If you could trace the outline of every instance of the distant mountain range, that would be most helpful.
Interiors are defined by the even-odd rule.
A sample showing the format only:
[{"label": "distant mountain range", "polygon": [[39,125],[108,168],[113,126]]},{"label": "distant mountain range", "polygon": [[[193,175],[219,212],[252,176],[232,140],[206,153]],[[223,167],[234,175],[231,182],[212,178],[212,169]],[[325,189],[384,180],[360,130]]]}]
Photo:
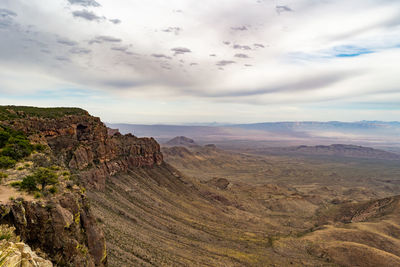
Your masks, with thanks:
[{"label": "distant mountain range", "polygon": [[365,130],[369,131],[373,130],[386,131],[391,130],[396,131],[400,131],[400,122],[394,121],[395,122],[373,121],[345,122],[335,121],[325,122],[306,121],[304,122],[268,122],[264,123],[244,124],[239,124],[229,126],[231,127],[237,127],[245,129],[262,130],[274,130],[283,131],[288,130],[299,131],[322,130],[320,129],[327,130],[329,129],[334,130],[352,130],[350,131],[359,130]]},{"label": "distant mountain range", "polygon": [[151,136],[163,143],[177,136],[185,136],[196,140],[199,144],[212,143],[220,144],[224,143],[225,147],[242,145],[248,147],[250,142],[255,146],[287,146],[312,145],[349,144],[367,146],[400,152],[400,122],[395,121],[391,122],[376,121],[343,122],[335,121],[325,122],[305,121],[303,122],[271,122],[247,124],[236,124],[219,126],[157,125],[129,124],[118,124],[108,123],[107,125],[112,128],[117,128],[123,133],[132,133],[138,137]]}]

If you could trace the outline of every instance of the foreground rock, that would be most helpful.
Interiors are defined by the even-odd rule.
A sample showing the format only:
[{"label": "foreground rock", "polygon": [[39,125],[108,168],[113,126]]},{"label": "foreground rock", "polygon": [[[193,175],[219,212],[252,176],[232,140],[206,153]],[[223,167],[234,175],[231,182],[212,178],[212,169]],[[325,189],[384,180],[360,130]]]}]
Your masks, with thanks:
[{"label": "foreground rock", "polygon": [[16,243],[4,241],[0,243],[0,251],[1,255],[8,255],[4,259],[3,266],[22,267],[51,267],[54,265],[50,261],[38,256],[35,252],[33,252],[29,246],[22,242]]}]

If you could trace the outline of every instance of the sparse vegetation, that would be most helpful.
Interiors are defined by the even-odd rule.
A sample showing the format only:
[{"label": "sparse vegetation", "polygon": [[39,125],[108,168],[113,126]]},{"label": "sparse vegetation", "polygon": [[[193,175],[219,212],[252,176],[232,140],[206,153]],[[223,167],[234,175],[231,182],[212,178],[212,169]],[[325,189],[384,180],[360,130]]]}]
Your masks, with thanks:
[{"label": "sparse vegetation", "polygon": [[15,235],[15,228],[13,227],[11,227],[5,224],[1,224],[3,225],[0,225],[0,241],[3,240],[15,242],[19,242],[19,237]]},{"label": "sparse vegetation", "polygon": [[[56,173],[52,170],[47,168],[40,167],[31,175],[27,176],[19,183],[20,188],[29,192],[34,192],[39,190],[37,186],[40,185],[42,193],[43,193],[48,185],[54,185],[58,183],[58,177]],[[57,190],[54,186],[49,189],[51,193],[56,194]],[[18,186],[18,184],[15,184],[15,186]]]},{"label": "sparse vegetation", "polygon": [[7,174],[0,172],[0,182],[1,184],[2,180],[7,178],[9,176]]},{"label": "sparse vegetation", "polygon": [[49,192],[52,194],[56,194],[58,191],[57,187],[53,186],[49,188]]},{"label": "sparse vegetation", "polygon": [[16,161],[11,158],[7,156],[1,156],[0,154],[0,169],[6,169],[14,167],[16,163]]},{"label": "sparse vegetation", "polygon": [[[0,169],[6,169],[14,167],[18,161],[30,155],[34,150],[40,151],[44,151],[44,146],[40,145],[35,145],[31,144],[29,140],[22,132],[16,131],[8,127],[0,126]],[[22,171],[23,167],[22,166],[17,169]]]},{"label": "sparse vegetation", "polygon": [[30,117],[47,118],[52,118],[52,119],[70,115],[85,115],[88,113],[84,110],[79,108],[62,108],[64,107],[56,108],[43,108],[24,106],[0,106],[0,121],[13,119]]}]

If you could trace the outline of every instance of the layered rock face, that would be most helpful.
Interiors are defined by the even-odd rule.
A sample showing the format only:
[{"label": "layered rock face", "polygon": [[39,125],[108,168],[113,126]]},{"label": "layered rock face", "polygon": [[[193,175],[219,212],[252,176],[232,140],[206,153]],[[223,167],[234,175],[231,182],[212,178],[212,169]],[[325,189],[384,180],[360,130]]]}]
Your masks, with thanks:
[{"label": "layered rock face", "polygon": [[138,138],[130,134],[126,135],[122,135],[118,133],[108,134],[106,126],[98,118],[87,115],[71,115],[55,119],[49,118],[22,118],[13,120],[11,126],[15,129],[21,130],[29,135],[32,140],[38,142],[49,145],[59,162],[79,174],[81,180],[87,187],[102,190],[105,186],[105,182],[107,178],[117,173],[126,171],[131,168],[144,167],[150,167],[154,165],[160,165],[163,161],[163,159],[159,144],[152,138]]},{"label": "layered rock face", "polygon": [[45,202],[27,201],[14,201],[8,204],[0,206],[2,217],[2,223],[6,222],[15,227],[19,236],[27,243],[34,247],[46,252],[57,265],[64,266],[106,266],[106,256],[105,239],[101,229],[97,226],[95,218],[90,211],[88,202],[84,194],[78,193],[79,188],[74,192],[66,192]]},{"label": "layered rock face", "polygon": [[[81,111],[79,115],[45,116],[33,116],[20,111],[12,113],[13,119],[0,121],[2,125],[24,132],[33,143],[40,143],[49,147],[51,151],[52,164],[62,166],[78,177],[78,181],[87,188],[98,190],[103,190],[107,179],[119,173],[140,167],[147,168],[162,164],[163,160],[159,144],[152,138],[138,138],[132,135],[122,135],[115,131],[107,133],[107,128],[98,118],[90,116],[87,112]],[[75,186],[54,197],[41,201],[34,201],[14,200],[7,204],[0,205],[1,218],[0,223],[7,223],[14,226],[18,235],[28,244],[35,249],[39,248],[46,253],[53,262],[60,266],[107,266],[107,258],[104,235],[91,212],[86,195],[79,186]],[[46,113],[46,109],[36,109],[42,113]]]},{"label": "layered rock face", "polygon": [[49,261],[40,257],[33,252],[29,246],[21,242],[17,243],[9,242],[0,243],[1,248],[0,250],[2,254],[0,255],[7,255],[6,257],[2,257],[3,261],[2,262],[4,265],[1,266],[25,267],[53,267],[53,264]]}]

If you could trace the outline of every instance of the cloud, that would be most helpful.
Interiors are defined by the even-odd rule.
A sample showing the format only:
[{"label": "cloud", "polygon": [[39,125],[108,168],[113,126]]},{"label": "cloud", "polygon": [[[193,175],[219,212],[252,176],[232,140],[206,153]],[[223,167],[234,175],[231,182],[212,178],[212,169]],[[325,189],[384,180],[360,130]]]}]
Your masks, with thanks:
[{"label": "cloud", "polygon": [[97,2],[94,0],[68,0],[68,2],[72,5],[77,5],[87,7],[100,7],[101,5]]},{"label": "cloud", "polygon": [[277,5],[276,7],[276,11],[279,15],[280,14],[284,12],[292,12],[293,10],[289,7],[285,5]]},{"label": "cloud", "polygon": [[253,49],[249,46],[245,45],[241,45],[235,44],[234,46],[233,44],[233,49],[244,50],[251,50]]},{"label": "cloud", "polygon": [[72,41],[68,39],[63,38],[59,38],[57,41],[57,43],[62,44],[68,46],[76,46],[78,43],[74,41]]},{"label": "cloud", "polygon": [[114,24],[120,24],[122,21],[119,19],[110,19],[108,20]]},{"label": "cloud", "polygon": [[0,11],[0,29],[3,28],[5,29],[10,28],[13,24],[13,20],[17,15],[16,13],[10,10],[1,8]]},{"label": "cloud", "polygon": [[223,61],[219,61],[215,64],[218,66],[225,66],[237,63],[235,61],[227,60],[221,60]]},{"label": "cloud", "polygon": [[72,13],[73,17],[77,18],[81,18],[90,21],[95,21],[99,22],[104,20],[105,18],[106,17],[101,17],[90,11],[86,10],[80,10],[78,11],[73,11]]},{"label": "cloud", "polygon": [[241,58],[246,58],[244,59],[250,58],[247,54],[243,54],[239,53],[237,54],[235,54],[234,57]]},{"label": "cloud", "polygon": [[216,57],[216,54],[211,54],[208,56],[212,57]]},{"label": "cloud", "polygon": [[150,56],[157,58],[164,58],[169,60],[172,59],[170,56],[167,56],[163,54],[153,54]]},{"label": "cloud", "polygon": [[75,54],[87,54],[91,53],[91,50],[90,49],[75,47],[73,49],[72,47],[69,51],[70,53]]},{"label": "cloud", "polygon": [[208,97],[215,97],[219,98],[226,97],[232,97],[255,96],[275,93],[290,92],[302,92],[306,91],[315,90],[326,87],[353,77],[360,74],[359,72],[340,72],[326,73],[325,74],[309,75],[308,77],[294,78],[290,81],[284,81],[278,84],[274,85],[269,85],[258,89],[248,90],[227,91],[218,93],[203,92],[201,95]]},{"label": "cloud", "polygon": [[0,17],[3,18],[16,17],[17,15],[14,11],[2,8],[0,8]]},{"label": "cloud", "polygon": [[143,83],[138,81],[125,79],[126,80],[120,79],[118,80],[108,80],[102,81],[102,85],[103,84],[110,87],[119,88],[123,88],[121,89],[128,88],[133,88],[142,85]]},{"label": "cloud", "polygon": [[184,47],[175,47],[177,48],[172,48],[171,51],[173,51],[175,56],[178,55],[189,53],[193,52],[189,49]]},{"label": "cloud", "polygon": [[66,62],[70,62],[70,59],[66,57],[62,56],[58,56],[54,58],[58,61]]},{"label": "cloud", "polygon": [[183,30],[179,27],[168,27],[168,28],[161,30],[164,32],[170,33],[174,33],[175,35],[179,35],[179,33]]},{"label": "cloud", "polygon": [[96,36],[95,38],[89,41],[89,44],[94,44],[94,43],[98,44],[105,43],[118,43],[122,42],[122,40],[118,38],[110,36]]},{"label": "cloud", "polygon": [[[179,98],[182,102],[191,103],[184,107],[193,112],[195,105],[202,109],[187,120],[197,118],[208,121],[202,114],[213,105],[229,122],[230,118],[236,119],[241,110],[246,110],[249,119],[253,116],[266,113],[255,105],[273,106],[290,105],[296,108],[326,104],[326,114],[335,117],[336,102],[373,101],[389,99],[400,102],[400,94],[381,95],[382,88],[398,92],[400,77],[398,73],[400,24],[400,2],[396,0],[341,0],[329,1],[305,0],[278,2],[297,12],[291,12],[281,8],[283,13],[279,16],[276,9],[277,1],[265,0],[261,5],[253,1],[231,0],[228,5],[220,1],[207,0],[203,5],[197,6],[194,0],[176,1],[168,7],[160,0],[151,1],[145,5],[135,5],[135,9],[127,0],[113,0],[112,6],[101,0],[95,1],[103,7],[96,7],[93,1],[5,0],[0,3],[0,100],[8,94],[30,91],[32,95],[39,89],[45,88],[52,91],[73,87],[91,90],[96,94],[100,92],[125,100],[140,99],[149,112],[143,111],[144,119],[163,101]],[[80,17],[74,19],[71,12],[84,9],[93,13],[95,17],[88,19]],[[183,107],[174,107],[167,102],[166,109],[168,114],[182,114]],[[153,114],[163,122],[173,117],[157,111]],[[105,109],[94,102],[87,102],[88,106],[98,110]],[[350,72],[349,76],[337,75],[336,83],[332,77],[336,72]],[[185,10],[185,14],[173,13],[173,8]],[[127,110],[127,106],[116,101],[121,110]],[[184,29],[175,37],[175,28]],[[123,20],[121,25],[113,25],[117,20]],[[233,30],[245,26],[247,31]],[[199,63],[198,67],[190,67],[190,63]],[[366,71],[363,76],[355,71]],[[235,54],[248,55],[249,59]],[[293,113],[295,119],[300,115]],[[385,116],[394,116],[385,112]],[[107,23],[90,23],[99,21]]]},{"label": "cloud", "polygon": [[231,30],[236,31],[246,31],[249,29],[245,26],[240,26],[242,27],[231,27]]},{"label": "cloud", "polygon": [[123,52],[126,52],[128,49],[128,47],[112,47],[111,50]]}]

